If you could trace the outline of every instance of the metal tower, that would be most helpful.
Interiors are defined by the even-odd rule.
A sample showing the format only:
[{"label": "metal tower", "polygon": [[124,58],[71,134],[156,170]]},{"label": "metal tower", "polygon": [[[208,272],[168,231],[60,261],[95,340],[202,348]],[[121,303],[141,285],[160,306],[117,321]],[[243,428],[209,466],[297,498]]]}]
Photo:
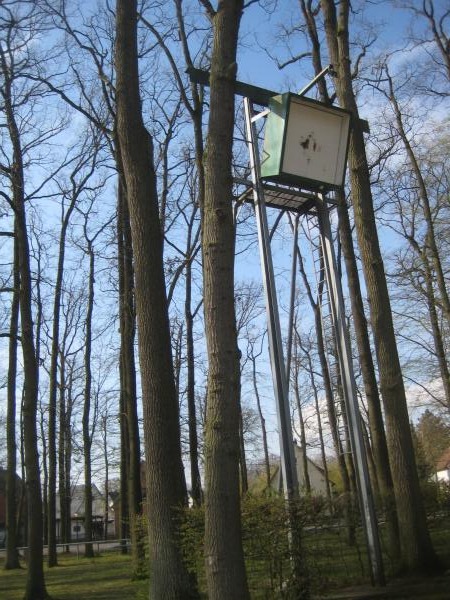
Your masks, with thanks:
[{"label": "metal tower", "polygon": [[[323,189],[292,184],[292,178],[283,182],[283,172],[275,182],[262,177],[257,130],[255,124],[259,119],[267,117],[271,111],[267,107],[277,92],[235,81],[235,93],[244,98],[245,123],[251,175],[251,180],[237,181],[246,187],[239,200],[253,203],[257,223],[260,257],[265,294],[269,339],[270,358],[280,434],[280,448],[282,472],[285,496],[288,500],[298,495],[298,487],[289,404],[288,368],[289,370],[293,322],[293,301],[295,289],[297,229],[299,219],[306,218],[319,235],[321,257],[328,296],[329,312],[337,356],[339,373],[342,384],[345,407],[348,418],[350,443],[355,465],[358,493],[363,526],[366,535],[372,582],[376,585],[385,585],[385,581],[377,523],[364,444],[350,348],[349,334],[345,320],[345,309],[341,282],[338,274],[329,215],[335,205],[326,185]],[[288,337],[287,365],[284,357],[269,235],[266,206],[294,215],[294,245],[291,288],[291,306]],[[191,67],[188,71],[190,79],[198,84],[209,85],[209,73]],[[307,93],[319,79],[332,71],[330,64],[299,92],[297,98]],[[255,105],[264,108],[260,111],[255,110]],[[363,121],[363,128],[367,131],[367,124]],[[325,329],[324,317],[322,313],[322,324]]]},{"label": "metal tower", "polygon": [[[344,299],[340,279],[337,275],[337,265],[331,230],[329,213],[335,205],[331,197],[324,193],[310,192],[296,186],[265,181],[261,176],[260,153],[255,122],[268,114],[269,110],[255,111],[253,99],[244,97],[244,105],[246,132],[251,174],[251,183],[240,199],[253,202],[257,224],[261,267],[265,293],[269,338],[270,358],[280,435],[280,454],[285,496],[289,499],[298,493],[298,487],[289,404],[288,384],[289,374],[284,358],[267,217],[266,206],[294,214],[296,224],[302,216],[315,223],[318,233],[328,296],[338,364],[349,425],[349,435],[356,472],[359,501],[368,550],[372,580],[375,585],[385,585],[377,522],[365,450],[350,347],[349,333],[345,321]],[[293,318],[291,309],[288,337],[288,358],[292,338]],[[295,289],[295,250],[294,246],[291,291]],[[294,242],[296,246],[296,229],[294,227]],[[258,104],[264,106],[260,97]]]}]

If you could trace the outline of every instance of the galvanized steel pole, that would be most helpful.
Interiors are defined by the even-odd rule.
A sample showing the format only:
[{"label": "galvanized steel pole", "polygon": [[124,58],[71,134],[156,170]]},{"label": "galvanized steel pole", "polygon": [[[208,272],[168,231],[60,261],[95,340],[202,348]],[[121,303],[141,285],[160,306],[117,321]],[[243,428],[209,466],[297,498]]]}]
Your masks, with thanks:
[{"label": "galvanized steel pole", "polygon": [[357,484],[363,525],[366,535],[372,579],[374,584],[381,586],[385,585],[385,580],[378,529],[377,521],[362,431],[361,420],[358,404],[348,329],[345,320],[345,306],[340,278],[336,276],[338,271],[332,237],[328,208],[325,203],[323,196],[319,194],[319,199],[317,204],[319,227],[328,290],[339,362],[339,366],[346,408],[349,421],[349,432],[352,451],[355,464]]},{"label": "galvanized steel pole", "polygon": [[288,392],[288,385],[284,358],[273,266],[264,194],[259,176],[260,170],[259,153],[255,128],[252,118],[252,105],[249,98],[244,98],[245,119],[250,161],[251,174],[253,186],[254,206],[258,232],[258,237],[267,315],[270,359],[277,411],[280,441],[281,466],[285,498],[290,499],[298,493],[298,482],[294,450]]}]

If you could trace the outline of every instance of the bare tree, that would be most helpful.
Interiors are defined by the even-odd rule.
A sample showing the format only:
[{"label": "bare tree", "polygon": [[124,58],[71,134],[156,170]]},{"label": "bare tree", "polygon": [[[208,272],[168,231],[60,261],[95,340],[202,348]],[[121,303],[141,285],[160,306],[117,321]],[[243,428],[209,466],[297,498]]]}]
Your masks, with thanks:
[{"label": "bare tree", "polygon": [[159,218],[152,141],[143,124],[138,72],[136,2],[118,0],[116,8],[116,25],[117,31],[115,59],[117,74],[116,92],[117,110],[117,133],[122,155],[130,213],[132,238],[135,264],[135,287],[144,413],[147,498],[149,522],[150,596],[154,598],[167,597],[185,599],[197,597],[196,590],[182,561],[179,543],[180,510],[187,500],[181,455],[178,409],[175,386],[163,266],[161,228]]},{"label": "bare tree", "polygon": [[293,341],[293,366],[291,375],[292,383],[292,387],[294,394],[300,432],[299,436],[301,457],[302,461],[302,469],[304,476],[304,480],[303,485],[304,491],[307,495],[311,494],[311,483],[309,475],[307,455],[307,445],[304,416],[300,392],[300,373],[302,369],[302,363],[300,355],[301,347],[301,338],[298,326],[298,316],[296,313],[294,324],[293,323],[295,334]]},{"label": "bare tree", "polygon": [[[133,567],[136,576],[140,576],[143,570],[144,552],[142,546],[141,526],[139,520],[142,510],[141,453],[137,411],[137,401],[135,351],[135,340],[136,318],[135,311],[133,257],[129,212],[123,179],[119,178],[118,189],[117,241],[118,249],[119,297],[119,313],[121,340],[120,355],[121,398],[120,417],[122,437],[121,482],[121,526],[123,530],[121,536],[123,540],[130,534],[132,543]],[[126,542],[122,546],[126,551]]]},{"label": "bare tree", "polygon": [[[417,84],[421,90],[436,97],[442,97],[449,96],[448,84],[450,80],[450,12],[445,2],[437,0],[422,0],[418,2],[407,1],[400,2],[400,6],[404,7],[411,11],[414,16],[413,29],[411,36],[414,44],[422,47],[425,54],[429,59],[424,69],[420,69],[421,77],[417,79]],[[415,33],[416,25],[419,25],[418,29],[421,33]],[[440,81],[440,76],[443,76],[444,82]],[[423,32],[423,23],[426,27]]]},{"label": "bare tree", "polygon": [[323,275],[323,259],[320,258],[319,267],[320,271],[317,298],[314,298],[306,273],[302,256],[299,246],[297,246],[298,263],[300,271],[314,316],[314,320],[317,343],[317,349],[327,408],[328,418],[335,453],[344,492],[348,500],[345,504],[345,516],[347,528],[347,538],[349,544],[355,544],[355,529],[351,513],[351,484],[350,477],[338,425],[336,403],[327,351],[330,341],[326,339],[323,327],[323,322],[321,314],[322,306],[326,301],[325,279]]},{"label": "bare tree", "polygon": [[238,600],[249,598],[241,539],[239,479],[239,353],[237,341],[234,301],[234,225],[231,205],[232,189],[231,163],[234,120],[234,82],[237,68],[236,54],[239,26],[243,3],[239,0],[219,1],[216,12],[208,1],[203,3],[213,23],[214,31],[210,81],[211,90],[205,170],[205,200],[201,207],[205,326],[209,365],[207,391],[205,435],[205,475],[207,492],[205,506],[205,551],[208,594],[212,600],[228,597]]},{"label": "bare tree", "polygon": [[[3,3],[0,27],[0,90],[5,118],[5,127],[9,138],[8,143],[11,149],[11,163],[3,168],[2,172],[7,174],[11,191],[11,199],[4,193],[14,212],[20,281],[20,300],[21,341],[24,365],[23,421],[28,517],[28,537],[29,555],[25,600],[43,600],[47,598],[43,569],[42,526],[42,497],[41,492],[37,435],[38,371],[33,323],[32,300],[32,287],[29,238],[27,228],[27,222],[24,157],[26,150],[30,151],[32,144],[24,145],[23,140],[24,131],[19,124],[18,113],[22,103],[31,98],[39,96],[39,88],[31,86],[27,91],[20,80],[25,71],[33,68],[35,60],[31,52],[33,33],[43,27],[34,5],[18,7],[11,3]],[[25,96],[16,96],[16,84]]]},{"label": "bare tree", "polygon": [[326,492],[328,501],[331,506],[331,482],[329,478],[327,461],[325,447],[321,410],[319,399],[319,389],[316,380],[316,372],[314,367],[312,353],[314,341],[310,339],[311,335],[307,341],[303,339],[296,333],[298,343],[306,361],[306,370],[309,376],[314,399],[314,403],[317,421],[319,442],[321,457],[326,483]]},{"label": "bare tree", "polygon": [[390,303],[374,215],[369,172],[366,156],[363,135],[353,88],[350,61],[349,31],[348,26],[350,3],[346,1],[337,4],[332,0],[324,0],[321,5],[330,60],[336,69],[336,91],[341,107],[351,111],[354,118],[349,150],[349,164],[352,199],[358,240],[370,304],[372,326],[374,334],[380,380],[380,385],[385,412],[388,446],[399,522],[401,557],[405,568],[412,571],[421,570],[436,570],[439,564],[433,548],[427,527],[415,464],[404,386],[395,337]]},{"label": "bare tree", "polygon": [[255,396],[260,423],[262,436],[264,458],[265,480],[267,491],[270,488],[271,474],[270,456],[268,442],[266,424],[262,409],[261,399],[259,391],[257,371],[256,365],[257,359],[263,352],[264,335],[260,335],[260,341],[261,343],[258,351],[255,347],[258,341],[258,336],[252,335],[249,332],[246,337],[247,339],[247,357],[251,364],[251,374],[253,390]]},{"label": "bare tree", "polygon": [[18,494],[16,473],[17,463],[16,420],[16,392],[18,335],[19,301],[20,281],[18,247],[15,237],[14,241],[13,286],[9,334],[9,347],[7,393],[7,461],[6,500],[6,529],[7,533],[5,569],[15,569],[20,567],[19,557],[17,548],[18,544],[17,527],[17,498]]},{"label": "bare tree", "polygon": [[[82,426],[84,469],[84,512],[85,548],[85,557],[94,557],[92,541],[93,537],[92,506],[93,499],[92,490],[92,458],[91,453],[93,437],[98,413],[97,399],[93,398],[92,379],[92,357],[93,323],[96,268],[96,261],[95,242],[110,223],[112,219],[98,227],[95,233],[90,233],[89,221],[95,200],[95,194],[89,198],[87,209],[83,213],[83,251],[86,255],[89,263],[86,299],[86,312],[84,326],[84,372],[85,380],[84,384]],[[92,412],[90,407],[95,408]],[[77,209],[82,212],[81,208]]]},{"label": "bare tree", "polygon": [[[95,131],[90,130],[87,134],[90,140],[84,143],[79,156],[74,159],[72,171],[69,177],[70,183],[69,190],[62,189],[61,228],[59,237],[58,258],[56,273],[52,321],[52,340],[49,377],[50,383],[48,407],[49,411],[48,434],[49,479],[48,484],[48,563],[49,567],[57,565],[56,541],[56,493],[57,437],[56,433],[58,356],[60,352],[59,338],[62,286],[63,282],[67,232],[71,216],[80,197],[97,166],[96,159],[98,148]],[[65,206],[66,198],[68,201],[67,210]]]}]

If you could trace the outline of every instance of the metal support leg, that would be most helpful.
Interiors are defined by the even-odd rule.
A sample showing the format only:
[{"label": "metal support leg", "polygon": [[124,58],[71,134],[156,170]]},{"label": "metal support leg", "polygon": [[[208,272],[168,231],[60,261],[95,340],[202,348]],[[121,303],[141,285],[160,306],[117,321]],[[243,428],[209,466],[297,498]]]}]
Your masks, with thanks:
[{"label": "metal support leg", "polygon": [[[296,283],[297,265],[297,255],[298,235],[299,215],[296,215],[293,227],[293,242],[291,274],[290,304],[289,313],[287,348],[286,367],[288,390],[289,394],[289,383],[291,367],[292,348],[293,340],[293,335],[295,315],[294,316],[295,306]],[[289,214],[287,218],[290,218]]]},{"label": "metal support leg", "polygon": [[251,172],[253,185],[254,205],[257,224],[260,256],[265,294],[268,325],[270,359],[277,410],[280,441],[281,466],[285,496],[289,499],[295,496],[298,492],[298,483],[293,443],[288,392],[288,388],[284,358],[274,276],[264,195],[260,180],[260,166],[255,127],[252,121],[252,105],[249,99],[245,97],[244,102],[247,139],[249,151]]},{"label": "metal support leg", "polygon": [[345,403],[349,421],[349,429],[350,439],[355,465],[363,524],[366,536],[373,583],[380,586],[385,585],[385,581],[377,522],[361,425],[361,418],[358,405],[348,330],[345,321],[344,301],[340,279],[336,275],[338,271],[332,237],[328,210],[322,196],[318,202],[318,215],[320,236],[323,253],[326,277],[336,340],[337,349]]}]

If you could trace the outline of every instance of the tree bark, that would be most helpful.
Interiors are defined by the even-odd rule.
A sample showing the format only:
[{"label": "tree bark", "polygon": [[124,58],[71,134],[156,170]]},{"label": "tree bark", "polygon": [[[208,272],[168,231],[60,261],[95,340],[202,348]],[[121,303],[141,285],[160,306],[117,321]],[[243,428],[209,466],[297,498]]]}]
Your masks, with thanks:
[{"label": "tree bark", "polygon": [[306,438],[305,427],[301,402],[298,377],[299,377],[299,369],[297,351],[294,361],[294,378],[293,387],[297,406],[300,431],[300,445],[302,465],[304,477],[304,481],[302,487],[307,496],[311,494],[311,484],[309,474],[306,446]]},{"label": "tree bark", "polygon": [[[185,298],[186,343],[187,379],[187,389],[186,389],[188,409],[189,443],[189,449],[191,480],[191,490],[193,501],[196,506],[200,506],[202,499],[202,491],[199,465],[198,444],[197,423],[195,393],[195,368],[194,339],[193,335],[194,317],[192,313],[192,256],[186,256],[186,268],[185,279],[186,283]],[[187,245],[187,251],[192,253],[190,236],[192,227],[189,227],[189,237]]]},{"label": "tree bark", "polygon": [[[369,415],[369,425],[371,432],[377,481],[380,481],[382,501],[386,516],[390,551],[390,555],[394,560],[398,558],[399,551],[398,526],[393,493],[392,477],[389,464],[386,438],[377,383],[376,379],[361,292],[348,210],[343,192],[338,191],[336,195],[338,200],[339,238],[346,269],[357,345]],[[312,46],[312,55],[315,74],[321,73],[323,67],[321,59],[321,45],[316,24],[316,17],[310,4],[301,0],[301,8],[307,24],[308,33]],[[318,83],[320,99],[326,104],[330,104],[330,97],[324,77]]]},{"label": "tree bark", "polygon": [[16,420],[16,394],[17,360],[19,304],[20,283],[17,236],[14,240],[13,285],[9,334],[9,351],[7,385],[7,462],[6,485],[6,552],[5,569],[13,569],[20,568],[19,555],[17,550],[18,542],[17,531],[18,527],[16,506],[18,498],[17,479],[16,471],[17,465]]},{"label": "tree bark", "polygon": [[340,192],[338,199],[339,232],[350,294],[353,321],[368,411],[374,462],[381,496],[382,505],[386,516],[390,557],[394,560],[398,560],[400,550],[398,525],[392,477],[389,461],[389,457],[380,400],[371,350],[355,255],[348,209],[346,205],[344,194]]},{"label": "tree bark", "polygon": [[[348,210],[343,192],[337,192],[340,246],[344,259],[350,295],[352,314],[360,363],[369,415],[369,424],[372,441],[377,480],[380,485],[381,499],[386,516],[390,551],[390,555],[394,560],[398,559],[399,551],[398,526],[393,489],[392,475],[390,469],[386,438],[376,378],[360,286],[359,277],[354,250],[352,233]],[[308,32],[312,47],[312,56],[315,73],[319,74],[322,70],[320,41],[316,25],[316,17],[310,5],[301,0],[301,8],[307,24]],[[321,78],[318,84],[320,98],[323,103],[330,104],[330,98],[325,78]]]},{"label": "tree bark", "polygon": [[127,505],[129,520],[128,526],[131,539],[134,575],[138,578],[142,576],[145,570],[144,565],[143,533],[140,519],[142,515],[142,503],[140,439],[137,410],[136,372],[134,351],[135,335],[134,279],[133,266],[133,257],[129,213],[125,187],[124,189],[123,173],[119,178],[118,201],[118,242],[120,314],[122,385],[122,390],[126,420],[126,439],[127,465],[126,472],[128,500]]},{"label": "tree bark", "polygon": [[[192,491],[194,502],[200,503],[202,499],[202,491],[198,460],[198,440],[195,398],[195,385],[193,327],[193,318],[191,306],[192,268],[194,245],[190,243],[192,237],[190,233],[187,248],[190,254],[187,258],[186,269],[186,345],[188,377],[187,391],[188,403],[189,439]],[[193,219],[198,207],[203,207],[205,191],[205,177],[203,159],[204,150],[203,133],[203,94],[199,90],[199,86],[191,81],[191,91],[192,103],[188,98],[181,84],[180,93],[183,101],[190,115],[194,131],[194,139],[195,157],[198,181],[197,190],[196,207],[193,213],[189,231],[192,229]],[[175,0],[178,30],[183,51],[186,67],[193,67],[192,59],[188,44],[188,39],[185,29],[182,8],[182,0]]]},{"label": "tree bark", "polygon": [[95,256],[91,241],[87,239],[87,252],[89,260],[88,295],[87,313],[85,323],[85,341],[84,364],[85,371],[84,402],[82,420],[84,465],[84,515],[85,545],[85,557],[90,558],[94,556],[92,541],[92,479],[91,446],[92,445],[90,415],[92,384],[91,361],[92,337],[92,322],[94,301]]},{"label": "tree bark", "polygon": [[439,317],[437,312],[433,284],[433,280],[428,258],[424,251],[421,256],[424,266],[424,275],[426,290],[426,298],[436,356],[439,366],[440,373],[445,396],[445,404],[450,412],[450,374],[441,327]]},{"label": "tree bark", "polygon": [[[257,409],[260,421],[263,447],[266,491],[269,492],[270,490],[271,475],[269,451],[265,419],[262,411],[261,402],[258,386],[256,364],[256,358],[262,354],[262,347],[257,355],[255,354],[254,347],[257,340],[249,340],[248,353],[248,357],[251,362],[252,368],[252,385],[256,401]],[[263,343],[264,337],[263,335],[262,338],[261,345]]]},{"label": "tree bark", "polygon": [[32,288],[29,243],[26,217],[23,156],[19,129],[15,118],[12,97],[11,76],[3,51],[0,47],[0,61],[4,80],[3,99],[8,131],[13,150],[13,156],[11,174],[12,198],[15,215],[15,227],[18,252],[20,280],[20,298],[21,338],[24,367],[23,418],[28,520],[28,564],[26,586],[24,600],[45,600],[48,596],[46,591],[43,568],[43,554],[42,539],[43,535],[42,516],[42,504],[37,433],[38,375],[38,366],[35,349],[32,309]]},{"label": "tree bark", "polygon": [[399,524],[401,555],[404,568],[409,571],[435,571],[439,564],[428,532],[415,463],[404,387],[392,321],[392,314],[374,215],[369,173],[362,131],[352,83],[348,29],[349,0],[340,1],[338,15],[334,0],[321,0],[330,59],[337,72],[336,87],[340,105],[353,114],[353,126],[350,138],[349,155],[350,180],[356,228],[370,304],[371,317],[380,377],[380,386],[385,412],[388,445]]},{"label": "tree bark", "polygon": [[71,531],[70,508],[71,503],[70,484],[71,441],[70,420],[70,412],[67,399],[66,362],[64,352],[60,347],[59,352],[59,428],[58,451],[58,473],[59,479],[58,483],[60,510],[60,529],[59,534],[60,542],[65,543],[70,542]]},{"label": "tree bark", "polygon": [[116,89],[117,111],[117,132],[122,156],[130,215],[135,271],[135,290],[143,400],[146,461],[147,505],[149,521],[150,599],[186,600],[197,597],[196,589],[182,560],[180,545],[180,512],[186,501],[186,489],[181,454],[178,406],[175,387],[167,303],[163,267],[162,240],[159,216],[152,139],[143,125],[139,85],[137,42],[137,8],[135,0],[117,0],[116,25],[117,32],[115,57],[117,77]]},{"label": "tree bark", "polygon": [[314,398],[314,404],[317,417],[319,442],[321,454],[322,466],[326,483],[326,492],[327,498],[330,508],[332,507],[331,484],[328,473],[328,467],[326,457],[324,438],[323,434],[322,419],[320,412],[319,399],[319,394],[315,379],[314,370],[310,351],[306,349],[302,343],[300,336],[297,335],[298,342],[307,359],[308,371],[313,392]]},{"label": "tree bark", "polygon": [[335,403],[335,399],[333,393],[330,371],[328,363],[321,316],[321,303],[324,301],[323,296],[326,292],[324,289],[325,279],[323,260],[321,256],[320,263],[320,267],[321,273],[319,277],[318,296],[317,301],[313,297],[305,271],[302,258],[299,247],[297,245],[298,261],[300,271],[314,315],[314,319],[317,342],[317,349],[324,389],[330,430],[342,485],[345,498],[344,503],[344,516],[347,528],[347,540],[350,546],[355,543],[355,527],[350,509],[352,501],[351,496],[351,492],[350,479],[338,427]]},{"label": "tree bark", "polygon": [[128,429],[126,416],[125,395],[125,379],[123,361],[121,356],[119,368],[121,383],[120,399],[119,404],[120,436],[120,490],[119,492],[120,504],[119,521],[121,554],[128,554],[127,540],[130,536],[128,498],[128,474],[129,466],[128,443]]},{"label": "tree bark", "polygon": [[[70,217],[74,209],[77,196],[73,194],[71,201],[62,221],[59,243],[58,262],[57,267],[54,297],[53,314],[52,340],[49,379],[48,434],[48,467],[49,471],[48,484],[48,567],[57,566],[56,537],[56,469],[57,465],[56,436],[57,378],[58,368],[59,342],[60,313],[65,254],[66,235]],[[63,519],[61,514],[60,524]]]},{"label": "tree bark", "polygon": [[234,123],[234,83],[237,69],[236,53],[239,25],[244,2],[237,0],[220,0],[213,18],[214,33],[210,82],[210,110],[205,161],[205,201],[202,210],[202,235],[205,325],[209,366],[205,432],[205,470],[206,490],[205,513],[205,549],[207,588],[210,600],[229,598],[245,600],[249,599],[241,537],[239,478],[239,352],[237,344],[236,321],[234,305],[234,228],[231,202],[232,196],[231,164]]}]

